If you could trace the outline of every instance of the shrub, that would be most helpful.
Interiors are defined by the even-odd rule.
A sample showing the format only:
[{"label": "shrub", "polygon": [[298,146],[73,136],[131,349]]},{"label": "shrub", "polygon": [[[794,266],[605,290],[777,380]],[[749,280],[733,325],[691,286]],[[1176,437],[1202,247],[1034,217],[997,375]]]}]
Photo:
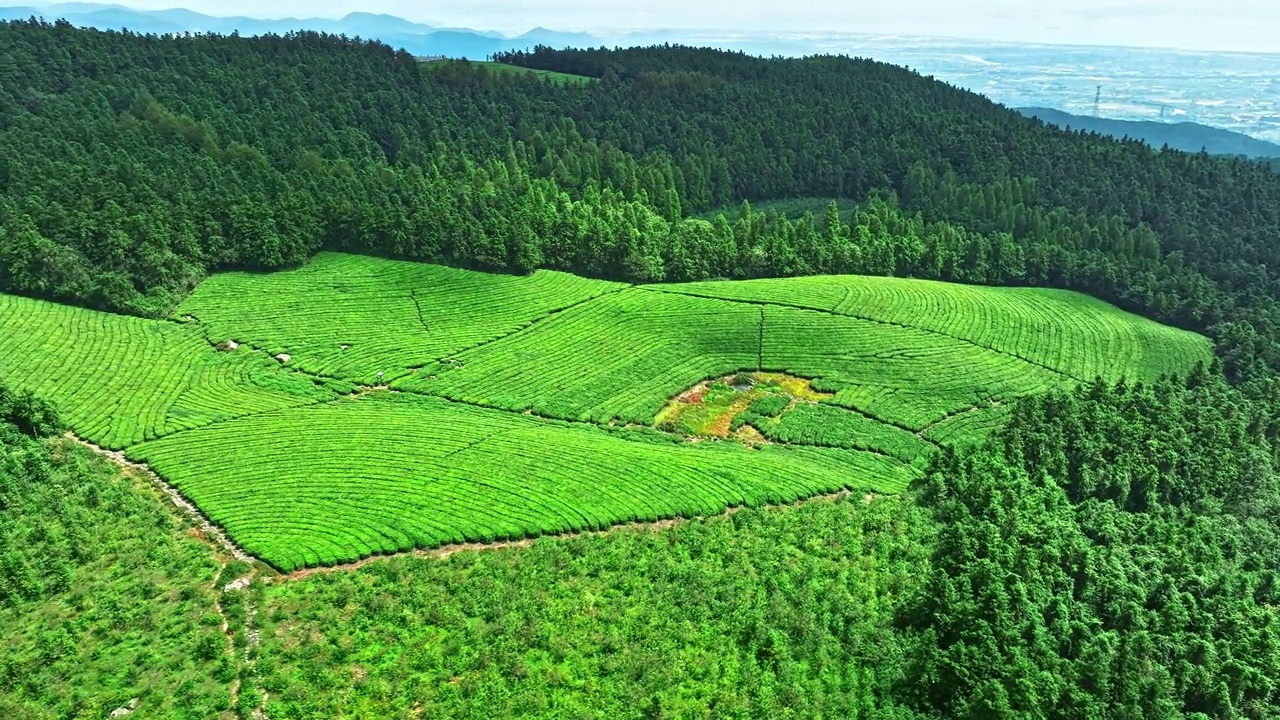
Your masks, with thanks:
[{"label": "shrub", "polygon": [[751,403],[748,409],[751,412],[760,415],[770,417],[776,417],[786,410],[792,401],[789,397],[782,395],[767,395],[757,399]]}]

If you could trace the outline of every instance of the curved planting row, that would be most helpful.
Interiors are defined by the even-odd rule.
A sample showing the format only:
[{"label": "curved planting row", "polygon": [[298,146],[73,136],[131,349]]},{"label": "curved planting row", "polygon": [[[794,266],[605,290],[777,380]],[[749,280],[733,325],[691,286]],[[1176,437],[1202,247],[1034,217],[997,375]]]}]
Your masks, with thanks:
[{"label": "curved planting row", "polygon": [[764,368],[822,379],[814,387],[835,392],[834,404],[855,408],[881,420],[917,431],[949,414],[995,398],[1014,398],[1071,382],[1071,378],[1019,359],[934,333],[821,312],[774,306],[765,309]]},{"label": "curved planting row", "polygon": [[196,327],[109,314],[19,297],[0,295],[0,376],[12,385],[33,391],[54,403],[70,426],[86,439],[114,450],[174,431],[240,415],[332,399],[336,393],[306,377],[280,371],[268,357],[246,351],[223,354],[213,350]]},{"label": "curved planting row", "polygon": [[442,357],[508,334],[553,312],[623,287],[619,284],[582,278],[564,273],[540,271],[528,276],[496,275],[425,264],[325,252],[300,269],[269,274],[223,273],[206,280],[175,310],[175,316],[194,316],[219,340],[233,340],[263,348],[271,354],[288,353],[292,365],[309,372],[372,384],[404,375],[409,368],[420,367]]},{"label": "curved planting row", "polygon": [[283,569],[353,560],[368,555],[461,541],[482,541],[602,528],[613,524],[720,512],[731,505],[776,503],[843,489],[900,491],[916,474],[902,462],[873,454],[841,450],[768,447],[753,451],[733,443],[674,444],[631,440],[627,434],[405,394],[375,393],[354,399],[229,421],[141,445],[127,451],[131,458],[147,462],[177,486],[245,548]]},{"label": "curved planting row", "polygon": [[[820,388],[836,393],[835,403],[858,410],[893,425],[917,432],[968,408],[1011,399],[1096,375],[1150,377],[1172,371],[1185,371],[1206,357],[1205,338],[1145,321],[1080,295],[1050,291],[979,288],[887,278],[846,277],[691,284],[671,293],[635,288],[590,301],[499,341],[457,355],[397,383],[397,387],[489,406],[569,419],[649,423],[669,398],[707,377],[756,368],[819,379]],[[856,307],[879,321],[795,306],[828,304],[833,311]],[[714,293],[739,299],[726,301],[688,293]]]},{"label": "curved planting row", "polygon": [[576,420],[651,423],[656,413],[675,395],[706,378],[757,367],[761,310],[749,305],[629,289],[575,307],[506,338],[426,368],[395,387],[490,406]]},{"label": "curved planting row", "polygon": [[932,454],[933,446],[915,434],[845,409],[823,403],[798,403],[793,407],[776,413],[758,412],[755,406],[736,419],[734,423],[747,423],[758,429],[767,440],[787,444],[865,450],[889,455],[908,463],[921,461]]},{"label": "curved planting row", "polygon": [[1004,425],[1010,411],[1008,405],[999,405],[993,406],[988,404],[975,407],[947,418],[928,428],[922,435],[929,440],[954,447],[979,442],[990,434]]},{"label": "curved planting row", "polygon": [[1123,311],[1097,299],[1074,292],[1048,289],[982,287],[913,279],[854,276],[812,277],[654,286],[663,291],[743,301],[780,304],[914,327],[957,338],[1050,368],[1080,380],[1129,378],[1152,379],[1166,373],[1184,373],[1197,362],[1211,361],[1211,347],[1207,339]]},{"label": "curved planting row", "polygon": [[818,379],[822,389],[836,392],[835,404],[856,408],[894,425],[917,431],[949,414],[995,398],[1013,398],[1067,382],[1072,378],[1019,359],[936,333],[785,306],[748,304],[633,288],[584,303],[501,340],[467,351],[394,384],[396,388],[488,406],[567,419],[650,424],[669,399],[704,379],[757,368]]}]

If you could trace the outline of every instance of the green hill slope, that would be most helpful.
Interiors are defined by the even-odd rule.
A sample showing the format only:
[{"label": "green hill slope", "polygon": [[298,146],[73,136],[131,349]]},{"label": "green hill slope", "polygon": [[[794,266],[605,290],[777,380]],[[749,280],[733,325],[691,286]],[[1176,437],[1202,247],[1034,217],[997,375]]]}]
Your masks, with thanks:
[{"label": "green hill slope", "polygon": [[231,273],[208,280],[166,322],[131,318],[0,295],[0,324],[12,339],[0,354],[0,372],[18,387],[40,390],[65,409],[73,431],[151,464],[244,546],[282,570],[419,547],[601,528],[620,522],[719,513],[729,506],[777,503],[842,490],[901,492],[939,446],[978,443],[1017,398],[1099,377],[1148,381],[1210,360],[1208,340],[1123,313],[1095,300],[1060,291],[994,289],[881,278],[842,277],[632,287],[546,272],[520,278],[350,255],[326,254],[302,269],[270,274]]},{"label": "green hill slope", "polygon": [[146,440],[233,417],[333,399],[351,387],[280,371],[278,362],[246,348],[220,353],[197,326],[127,317],[0,294],[0,332],[7,340],[0,346],[0,377],[11,385],[35,392],[56,405],[66,421],[83,437],[113,450]]},{"label": "green hill slope", "polygon": [[488,542],[604,528],[621,523],[717,514],[732,506],[788,503],[800,498],[851,489],[884,492],[900,492],[918,474],[895,459],[864,452],[807,448],[765,447],[754,451],[733,443],[694,445],[610,433],[595,427],[550,423],[526,416],[404,394],[380,393],[353,400],[225,423],[130,448],[129,457],[146,462],[168,478],[249,551],[284,570],[356,560],[366,556],[462,542]]},{"label": "green hill slope", "polygon": [[376,384],[380,371],[387,381],[454,353],[502,337],[554,311],[624,287],[619,284],[545,271],[526,277],[481,273],[431,265],[324,253],[298,271],[270,274],[234,272],[215,275],[202,284],[173,311],[173,318],[194,317],[217,340],[233,340],[264,349],[272,356],[283,352],[292,356],[291,366],[308,372]]},{"label": "green hill slope", "polygon": [[[1075,289],[1168,323],[1214,334],[1232,376],[1253,376],[1280,362],[1280,306],[1267,299],[1276,279],[1280,178],[1257,163],[1153,151],[1143,143],[1066,133],[903,68],[848,57],[766,58],[687,47],[538,51],[497,58],[503,65],[596,78],[599,82],[552,82],[472,63],[429,67],[384,45],[310,33],[257,37],[148,37],[15,21],[0,29],[0,173],[0,290],[148,316],[165,315],[207,272],[229,268],[275,269],[300,265],[321,249],[344,249],[488,270],[553,269],[590,277],[646,282],[787,276],[829,273],[890,275]],[[741,203],[822,196],[858,205],[874,197],[894,204],[903,224],[922,217],[928,236],[886,235],[870,220],[831,228],[820,218],[776,227],[760,219],[698,222],[696,214]]]}]

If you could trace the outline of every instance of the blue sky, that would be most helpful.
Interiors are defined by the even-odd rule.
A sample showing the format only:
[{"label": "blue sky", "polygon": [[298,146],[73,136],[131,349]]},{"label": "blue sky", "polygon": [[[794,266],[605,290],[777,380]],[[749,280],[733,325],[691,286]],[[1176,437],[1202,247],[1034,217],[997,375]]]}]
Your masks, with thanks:
[{"label": "blue sky", "polygon": [[828,31],[935,35],[1030,42],[1156,46],[1202,49],[1280,52],[1280,0],[876,0],[788,0],[633,0],[624,4],[588,0],[463,0],[447,3],[394,0],[185,0],[114,0],[118,4],[150,10],[181,6],[212,15],[337,17],[352,11],[383,12],[430,24],[520,32],[539,25],[563,30],[696,29],[791,32]]}]

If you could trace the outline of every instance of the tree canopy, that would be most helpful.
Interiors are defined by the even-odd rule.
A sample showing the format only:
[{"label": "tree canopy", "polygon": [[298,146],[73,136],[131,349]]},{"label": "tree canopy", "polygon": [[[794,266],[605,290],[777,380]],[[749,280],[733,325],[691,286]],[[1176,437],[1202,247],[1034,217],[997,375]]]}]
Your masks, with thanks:
[{"label": "tree canopy", "polygon": [[[9,22],[0,36],[0,289],[137,314],[162,314],[209,271],[229,267],[274,268],[299,264],[325,246],[514,273],[545,267],[638,282],[836,272],[909,275],[988,283],[1050,285],[1083,290],[1164,321],[1213,334],[1231,375],[1251,378],[1276,364],[1275,239],[1280,228],[1280,177],[1257,162],[1154,150],[1140,143],[1056,130],[969,93],[892,65],[844,57],[772,58],[684,47],[514,53],[497,58],[521,66],[589,75],[593,83],[558,83],[466,62],[422,65],[382,44],[312,33],[257,37],[146,36],[32,22]],[[750,212],[741,202],[805,197],[839,198],[846,223],[826,212],[788,220]]]}]

